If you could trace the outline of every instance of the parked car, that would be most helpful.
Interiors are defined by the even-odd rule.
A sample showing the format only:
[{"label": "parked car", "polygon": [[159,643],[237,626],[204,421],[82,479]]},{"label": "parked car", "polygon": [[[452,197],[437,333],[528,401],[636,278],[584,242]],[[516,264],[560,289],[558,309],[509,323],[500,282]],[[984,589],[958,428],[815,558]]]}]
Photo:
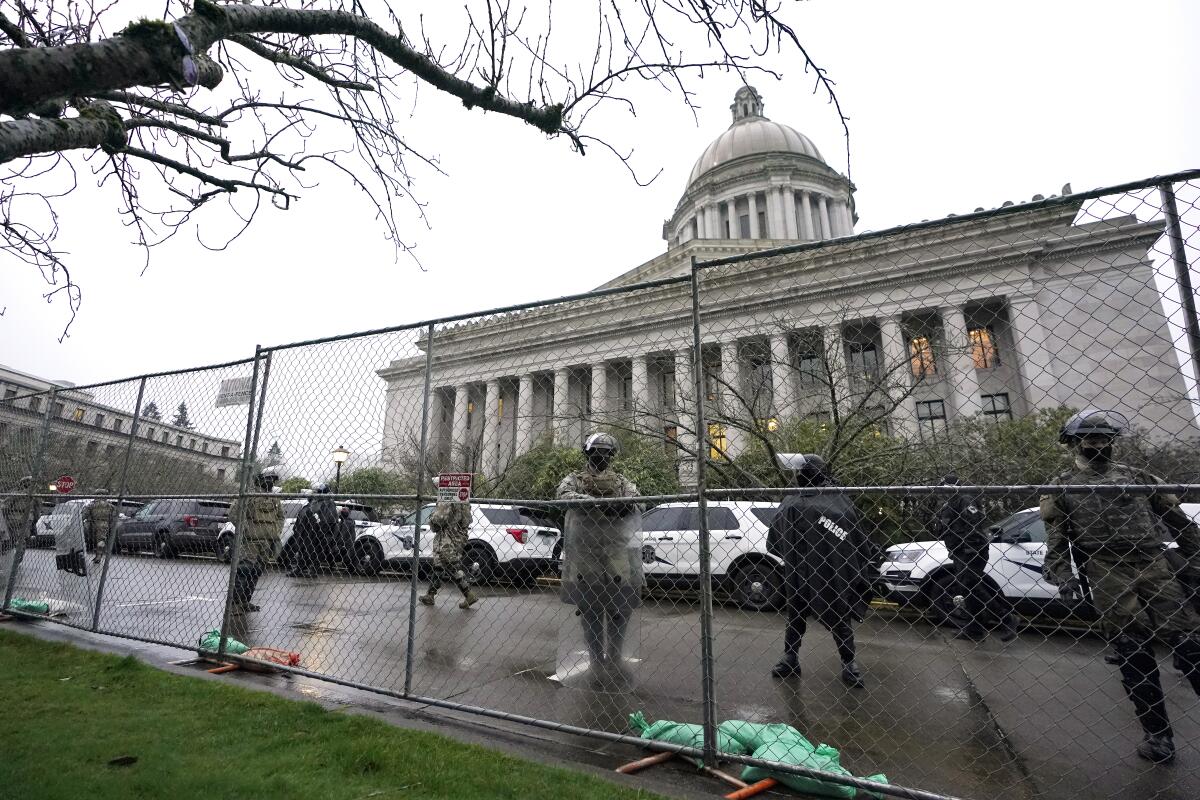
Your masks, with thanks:
[{"label": "parked car", "polygon": [[[522,580],[544,574],[552,569],[562,532],[535,515],[533,508],[472,504],[472,520],[463,562],[472,583],[482,583],[501,577]],[[354,569],[362,574],[374,575],[386,566],[404,570],[410,568],[418,520],[420,527],[420,565],[425,568],[431,563],[434,534],[427,525],[435,506],[430,504],[404,518],[401,525],[371,525],[360,530],[354,544]]]},{"label": "parked car", "polygon": [[[1065,605],[1059,600],[1057,587],[1042,579],[1042,568],[1046,554],[1045,527],[1037,507],[1019,511],[992,528],[992,541],[985,575],[1015,607],[1031,612],[1064,615],[1068,613],[1090,615],[1091,609]],[[888,548],[880,568],[880,594],[896,602],[924,605],[935,622],[945,621],[955,610],[956,581],[953,563],[944,544],[937,540],[900,544]],[[1200,521],[1200,504],[1184,503],[1181,508],[1195,521]],[[1164,547],[1175,546],[1164,529]]]},{"label": "parked car", "polygon": [[[711,570],[715,583],[741,606],[755,611],[777,608],[782,602],[783,574],[781,561],[766,551],[770,523],[779,507],[778,503],[751,501],[710,501],[707,505],[707,519],[710,536]],[[645,573],[649,579],[692,582],[700,578],[700,533],[698,504],[692,501],[657,505],[643,514],[642,560]]]},{"label": "parked car", "polygon": [[43,502],[41,506],[41,514],[36,521],[34,530],[27,540],[27,547],[42,548],[54,547],[54,537],[49,524],[49,518],[55,507],[53,503]]},{"label": "parked car", "polygon": [[[215,550],[219,560],[224,563],[228,563],[231,557],[234,538],[236,531],[235,522],[227,519],[219,531]],[[301,499],[286,499],[281,501],[284,512],[284,520],[281,547],[290,539],[295,520],[300,510],[306,505],[306,501]]]},{"label": "parked car", "polygon": [[117,547],[124,552],[150,551],[160,558],[169,558],[179,553],[213,554],[216,550],[219,531],[227,523],[231,502],[207,499],[160,499],[149,502],[128,519],[121,521],[118,527]]},{"label": "parked car", "polygon": [[[93,499],[81,499],[62,502],[56,505],[50,513],[38,519],[36,534],[31,539],[31,546],[54,548],[56,532],[64,527],[66,518],[78,507],[82,509],[85,532],[86,545],[89,550],[94,549],[96,542],[86,510],[92,503]],[[143,503],[127,500],[123,500],[120,505],[118,524],[132,515],[141,507]],[[113,497],[112,502],[117,502]]]}]

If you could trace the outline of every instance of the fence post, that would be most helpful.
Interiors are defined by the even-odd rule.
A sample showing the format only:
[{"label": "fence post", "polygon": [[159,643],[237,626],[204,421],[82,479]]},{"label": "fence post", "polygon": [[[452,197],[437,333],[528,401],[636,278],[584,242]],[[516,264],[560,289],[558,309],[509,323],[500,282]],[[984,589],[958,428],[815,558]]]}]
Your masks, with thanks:
[{"label": "fence post", "polygon": [[[245,529],[246,491],[250,468],[254,456],[253,452],[256,416],[256,404],[259,369],[262,349],[260,345],[256,345],[252,374],[250,399],[248,405],[242,462],[239,472],[239,481],[237,511],[234,521],[235,533],[231,549],[230,566],[218,651],[218,655],[222,656],[226,653],[230,617],[233,605],[235,580],[240,554],[240,541]],[[265,383],[263,389],[265,394]]]},{"label": "fence post", "polygon": [[[47,405],[43,418],[42,430],[37,449],[32,462],[30,474],[33,479],[28,491],[29,511],[35,523],[38,517],[34,489],[40,485],[44,487],[47,483],[44,477],[39,478],[44,465],[45,454],[48,444],[51,413],[54,405],[57,387],[52,386],[49,391]],[[26,538],[13,539],[14,555],[7,586],[1,607],[7,609],[10,605],[20,564],[23,560],[30,519],[24,519],[22,530],[15,533]],[[10,539],[15,534],[10,530]]]},{"label": "fence post", "polygon": [[110,530],[106,543],[104,555],[93,612],[92,631],[98,631],[101,606],[111,559],[117,538],[119,525],[119,517],[127,487],[127,476],[134,442],[136,438],[142,410],[142,406],[147,379],[143,376],[140,381],[130,430],[119,479],[116,502],[117,526]]},{"label": "fence post", "polygon": [[700,607],[703,719],[703,753],[705,766],[715,767],[717,748],[713,640],[713,601],[709,534],[706,499],[706,468],[708,441],[705,406],[705,377],[701,343],[697,261],[694,255],[691,260],[692,321],[693,333],[693,376],[696,392],[695,424],[697,439],[696,470],[698,510],[700,577]]},{"label": "fence post", "polygon": [[1180,221],[1173,185],[1168,181],[1159,185],[1173,261],[1184,314],[1184,324],[1187,335],[1193,370],[1193,376],[1197,386],[1200,386],[1200,320],[1198,322],[1195,296],[1181,232]]},{"label": "fence post", "polygon": [[432,359],[434,344],[434,327],[431,322],[426,328],[426,358],[422,405],[421,428],[417,470],[415,483],[416,507],[414,518],[413,555],[410,573],[410,601],[406,646],[404,696],[410,695],[413,672],[413,652],[415,644],[415,628],[420,556],[422,494],[426,464],[430,391],[431,387]]}]

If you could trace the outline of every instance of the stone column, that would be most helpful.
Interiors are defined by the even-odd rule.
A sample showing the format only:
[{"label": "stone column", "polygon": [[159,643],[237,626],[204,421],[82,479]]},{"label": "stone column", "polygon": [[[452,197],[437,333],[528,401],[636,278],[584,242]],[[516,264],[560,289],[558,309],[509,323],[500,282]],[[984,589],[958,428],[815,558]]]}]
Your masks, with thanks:
[{"label": "stone column", "polygon": [[556,369],[554,373],[554,379],[552,405],[552,430],[555,444],[561,446],[568,446],[572,444],[567,440],[569,432],[569,382],[570,370],[564,367]]},{"label": "stone column", "polygon": [[470,445],[469,416],[468,408],[469,404],[469,384],[463,383],[455,387],[455,401],[452,424],[452,460],[462,468],[468,469],[463,454]]},{"label": "stone column", "polygon": [[631,361],[631,384],[633,411],[633,419],[638,429],[652,431],[657,427],[655,414],[652,405],[649,381],[648,362],[645,354],[632,356]]},{"label": "stone column", "polygon": [[[732,419],[744,426],[750,420],[751,412],[739,397],[743,390],[741,380],[738,341],[721,343],[721,384],[718,396],[720,414],[714,413],[710,415],[710,419],[717,420],[723,418]],[[741,453],[743,434],[735,425],[724,423],[726,442],[725,453],[732,458]]]},{"label": "stone column", "polygon": [[783,212],[787,238],[793,240],[798,238],[796,218],[794,192],[791,186],[785,186],[780,189],[781,199],[781,204]]},{"label": "stone column", "polygon": [[593,428],[607,417],[608,412],[607,375],[607,365],[604,361],[591,366],[591,410],[589,427]]},{"label": "stone column", "polygon": [[759,229],[757,199],[757,192],[751,192],[748,196],[748,209],[749,219],[750,239],[756,239],[763,238]]},{"label": "stone column", "polygon": [[[840,322],[823,327],[823,340],[828,372],[827,378],[829,382],[825,387],[825,397],[828,398],[831,388],[839,417],[844,414],[851,408],[851,387],[846,356],[845,342]],[[828,409],[832,416],[834,408]]]},{"label": "stone column", "polygon": [[854,229],[853,214],[849,202],[847,201],[841,204],[844,227],[844,232],[846,236],[850,236],[854,235]]},{"label": "stone column", "polygon": [[719,228],[718,209],[716,203],[711,203],[706,206],[706,223],[708,231],[708,239],[717,239],[721,238]]},{"label": "stone column", "polygon": [[697,206],[694,210],[693,216],[695,221],[696,231],[696,239],[702,239],[706,238],[704,211],[702,206]]},{"label": "stone column", "polygon": [[801,192],[801,217],[800,221],[801,225],[802,238],[808,241],[812,241],[818,239],[813,230],[811,204],[811,193],[807,191]]},{"label": "stone column", "polygon": [[783,229],[783,223],[780,211],[776,187],[770,186],[765,190],[765,200],[767,205],[768,229],[765,237],[776,240],[786,238]]},{"label": "stone column", "polygon": [[518,393],[515,426],[515,452],[519,455],[529,451],[534,446],[533,437],[534,407],[533,401],[534,383],[533,374],[527,373],[519,376]]},{"label": "stone column", "polygon": [[958,417],[967,417],[977,414],[981,411],[980,387],[972,357],[965,317],[961,309],[955,305],[939,309],[942,322],[945,358],[947,369],[946,375],[949,386],[952,404]]},{"label": "stone column", "polygon": [[1022,384],[1025,403],[1029,410],[1057,407],[1061,402],[1056,394],[1057,381],[1053,368],[1053,358],[1046,344],[1047,337],[1041,322],[1041,310],[1035,298],[1008,297],[1009,320],[1016,351],[1017,365]]},{"label": "stone column", "polygon": [[832,238],[832,233],[830,227],[830,222],[828,205],[826,197],[822,195],[818,199],[819,218],[821,227],[821,239],[827,239]]},{"label": "stone column", "polygon": [[725,205],[727,210],[728,230],[727,238],[736,240],[741,238],[740,228],[737,215],[737,198],[733,197],[726,201]]},{"label": "stone column", "polygon": [[795,379],[789,351],[787,333],[778,333],[770,336],[772,391],[772,407],[775,416],[781,423],[795,414],[797,402]]},{"label": "stone column", "polygon": [[485,393],[480,410],[483,415],[482,459],[481,457],[482,472],[490,478],[496,474],[497,466],[500,419],[498,415],[500,393],[498,380],[493,379],[486,382]]},{"label": "stone column", "polygon": [[915,411],[915,400],[911,394],[912,378],[911,361],[903,333],[900,316],[882,316],[879,320],[884,359],[883,373],[887,393],[893,406],[890,416],[893,434],[906,438],[915,438],[918,433]]}]

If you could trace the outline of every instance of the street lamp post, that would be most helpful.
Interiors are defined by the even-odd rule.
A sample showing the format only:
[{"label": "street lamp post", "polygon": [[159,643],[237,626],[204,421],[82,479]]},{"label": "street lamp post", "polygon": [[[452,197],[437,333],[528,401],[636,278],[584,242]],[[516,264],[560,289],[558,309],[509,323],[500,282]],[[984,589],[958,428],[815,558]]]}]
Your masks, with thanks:
[{"label": "street lamp post", "polygon": [[348,458],[350,453],[345,447],[340,446],[332,451],[332,457],[336,465],[336,474],[334,491],[335,495],[340,494],[340,477],[342,465]]}]

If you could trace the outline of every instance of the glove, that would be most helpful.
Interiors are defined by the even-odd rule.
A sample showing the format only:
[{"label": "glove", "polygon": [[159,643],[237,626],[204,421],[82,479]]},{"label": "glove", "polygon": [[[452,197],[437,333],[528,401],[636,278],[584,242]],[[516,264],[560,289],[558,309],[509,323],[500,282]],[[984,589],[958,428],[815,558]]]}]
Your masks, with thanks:
[{"label": "glove", "polygon": [[1079,602],[1082,598],[1082,590],[1080,582],[1077,578],[1072,577],[1060,584],[1058,588],[1060,596],[1064,602],[1072,603]]}]

